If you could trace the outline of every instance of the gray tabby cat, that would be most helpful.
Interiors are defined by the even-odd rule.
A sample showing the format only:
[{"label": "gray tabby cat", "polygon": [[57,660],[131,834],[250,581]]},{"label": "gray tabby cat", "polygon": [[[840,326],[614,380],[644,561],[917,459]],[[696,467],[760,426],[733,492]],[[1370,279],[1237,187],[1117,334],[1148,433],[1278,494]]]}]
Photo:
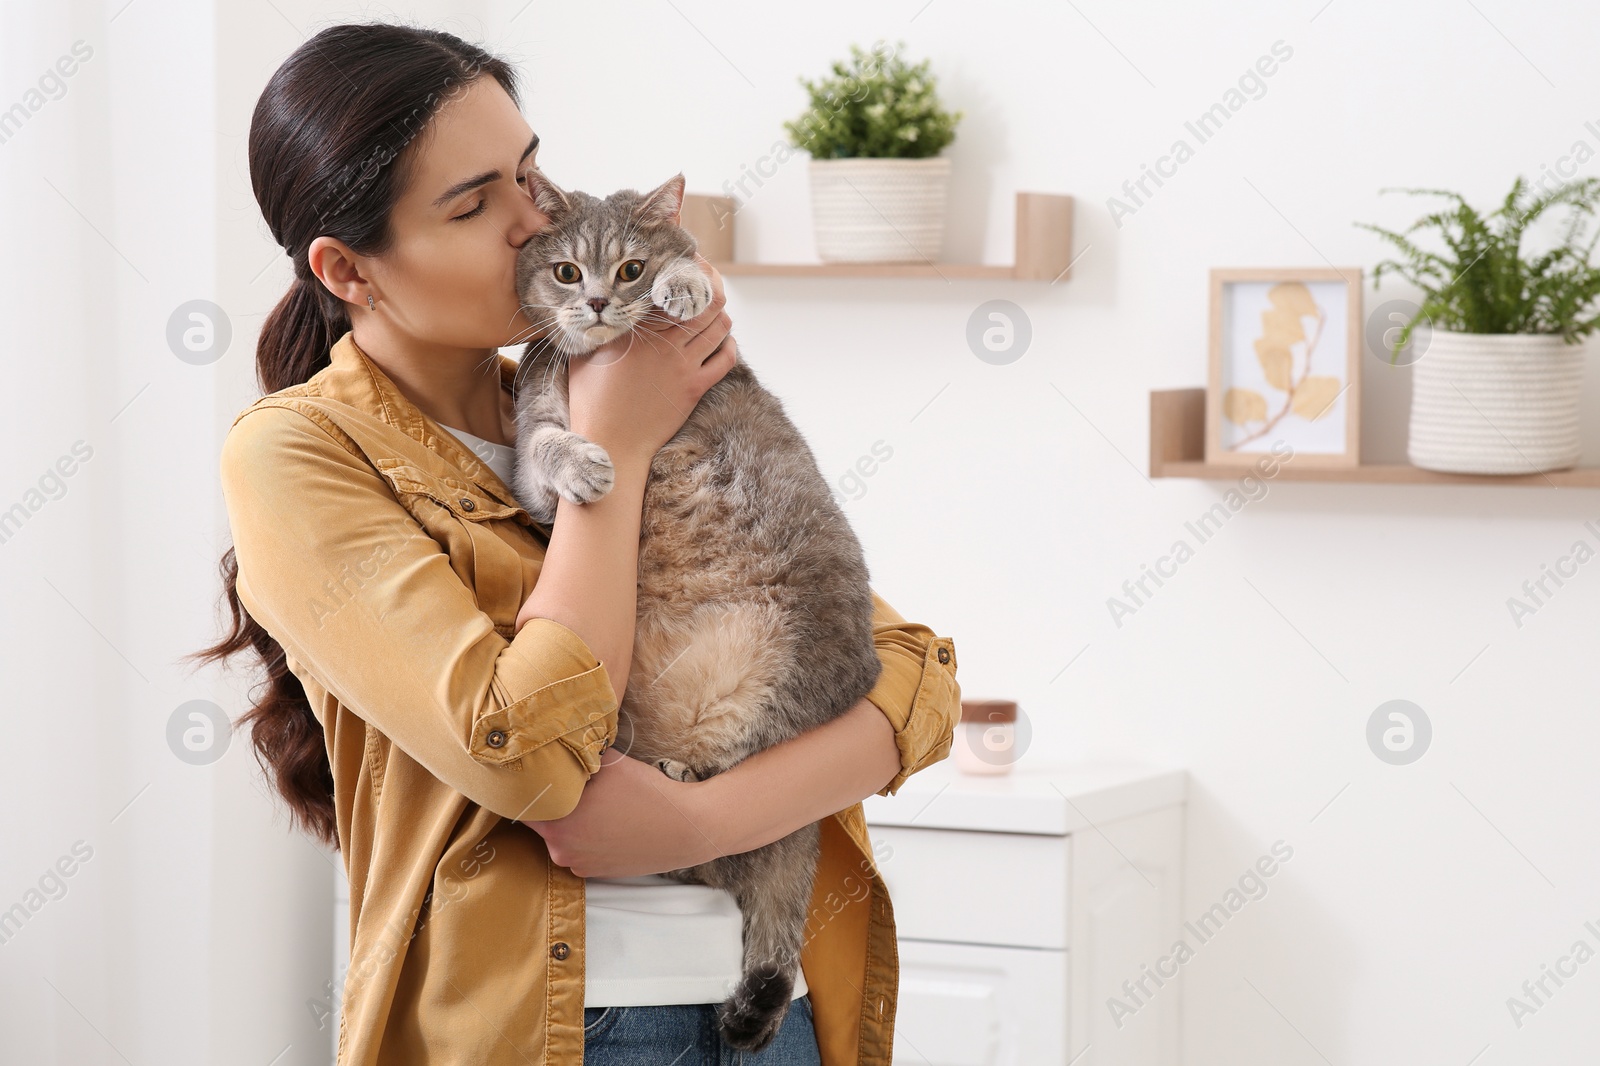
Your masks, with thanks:
[{"label": "gray tabby cat", "polygon": [[[776,397],[762,387],[741,354],[732,369],[706,392],[680,431],[654,455],[643,501],[634,653],[619,717],[619,747],[679,780],[707,779],[756,752],[838,717],[872,689],[882,668],[873,641],[871,592],[862,548],[830,492],[812,452]],[[711,282],[695,262],[696,240],[678,225],[684,192],[682,173],[646,194],[624,189],[605,198],[560,189],[535,170],[531,183],[535,203],[552,221],[519,251],[516,288],[542,338],[529,344],[516,376],[517,440],[513,490],[538,521],[553,522],[558,496],[578,503],[599,500],[612,488],[614,469],[603,447],[570,431],[566,362],[652,318],[693,319],[712,301]],[[726,1043],[754,1053],[771,1043],[790,1005],[819,852],[820,827],[814,823],[762,848],[664,874],[673,880],[727,889],[738,903],[744,920],[741,982],[720,1009],[719,1024]]]}]

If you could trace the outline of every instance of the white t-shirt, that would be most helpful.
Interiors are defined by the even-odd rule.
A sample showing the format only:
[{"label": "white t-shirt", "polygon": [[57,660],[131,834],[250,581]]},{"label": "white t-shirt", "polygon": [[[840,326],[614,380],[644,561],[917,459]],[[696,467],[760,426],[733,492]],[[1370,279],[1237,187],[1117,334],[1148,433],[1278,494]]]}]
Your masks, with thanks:
[{"label": "white t-shirt", "polygon": [[510,488],[515,451],[513,447],[494,443],[455,427],[445,426],[450,432],[456,436],[482,461],[492,469],[501,480]]},{"label": "white t-shirt", "polygon": [[[586,1007],[722,1002],[736,988],[742,969],[742,916],[732,893],[711,886],[679,883],[657,874],[626,877],[585,879]],[[454,427],[445,426],[510,487],[514,448],[488,441]],[[807,992],[803,972],[797,969],[794,998]]]}]

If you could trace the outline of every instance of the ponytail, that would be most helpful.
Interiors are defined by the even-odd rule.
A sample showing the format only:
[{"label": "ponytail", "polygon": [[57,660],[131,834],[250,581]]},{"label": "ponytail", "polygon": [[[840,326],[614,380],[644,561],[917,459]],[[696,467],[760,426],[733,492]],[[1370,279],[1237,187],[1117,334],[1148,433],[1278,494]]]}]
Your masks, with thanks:
[{"label": "ponytail", "polygon": [[288,291],[266,318],[257,341],[258,384],[265,395],[305,381],[330,363],[332,346],[352,327],[343,301],[333,296],[317,278],[308,272],[308,277],[297,276]]}]

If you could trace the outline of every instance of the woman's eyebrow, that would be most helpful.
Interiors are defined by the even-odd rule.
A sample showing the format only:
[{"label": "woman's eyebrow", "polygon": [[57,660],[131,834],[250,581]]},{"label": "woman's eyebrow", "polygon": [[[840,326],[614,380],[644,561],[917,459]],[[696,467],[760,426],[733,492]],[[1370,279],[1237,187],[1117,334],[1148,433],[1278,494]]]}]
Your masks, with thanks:
[{"label": "woman's eyebrow", "polygon": [[[436,209],[446,204],[458,196],[502,177],[502,172],[496,169],[484,172],[456,183],[434,200],[431,206]],[[519,158],[519,164],[535,151],[541,140],[536,132]]]}]

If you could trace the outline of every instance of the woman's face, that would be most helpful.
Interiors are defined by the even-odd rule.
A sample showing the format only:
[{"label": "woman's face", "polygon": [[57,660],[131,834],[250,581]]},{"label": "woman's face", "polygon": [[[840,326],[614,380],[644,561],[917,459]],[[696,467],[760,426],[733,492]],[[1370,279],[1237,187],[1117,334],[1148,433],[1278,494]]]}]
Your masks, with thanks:
[{"label": "woman's face", "polygon": [[514,273],[519,247],[551,221],[532,204],[527,174],[536,163],[538,139],[499,83],[486,75],[465,86],[441,107],[418,138],[410,183],[390,216],[396,240],[388,254],[364,263],[386,319],[384,332],[397,332],[422,345],[474,349],[502,347],[524,341],[533,327],[522,310],[515,290]]}]

